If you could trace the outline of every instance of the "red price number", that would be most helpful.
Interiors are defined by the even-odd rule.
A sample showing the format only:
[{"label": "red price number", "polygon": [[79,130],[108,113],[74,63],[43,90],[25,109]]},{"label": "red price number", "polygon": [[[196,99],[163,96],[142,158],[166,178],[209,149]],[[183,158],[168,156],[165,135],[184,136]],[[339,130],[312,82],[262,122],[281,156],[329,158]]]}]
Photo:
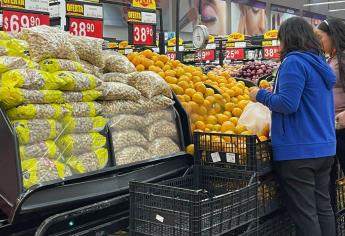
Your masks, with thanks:
[{"label": "red price number", "polygon": [[169,58],[171,60],[175,60],[176,58],[176,53],[174,52],[167,52],[167,54],[166,54]]},{"label": "red price number", "polygon": [[24,28],[28,28],[40,25],[49,25],[50,22],[49,15],[45,14],[41,14],[25,12],[3,10],[3,31],[19,32]]},{"label": "red price number", "polygon": [[204,61],[210,61],[215,60],[215,50],[201,50],[203,51],[198,51],[197,54],[198,59],[200,60],[200,59]]},{"label": "red price number", "polygon": [[280,57],[280,48],[278,47],[265,47],[264,50],[264,58],[267,59],[275,59]]},{"label": "red price number", "polygon": [[103,36],[103,24],[102,20],[94,20],[79,18],[70,18],[70,23],[69,30],[72,35],[81,36],[85,36],[97,38],[102,38]]},{"label": "red price number", "polygon": [[230,48],[232,49],[227,49],[225,52],[225,58],[228,60],[243,60],[244,58],[244,49],[242,48]]},{"label": "red price number", "polygon": [[133,44],[138,45],[153,45],[154,42],[153,25],[135,24],[133,24]]}]

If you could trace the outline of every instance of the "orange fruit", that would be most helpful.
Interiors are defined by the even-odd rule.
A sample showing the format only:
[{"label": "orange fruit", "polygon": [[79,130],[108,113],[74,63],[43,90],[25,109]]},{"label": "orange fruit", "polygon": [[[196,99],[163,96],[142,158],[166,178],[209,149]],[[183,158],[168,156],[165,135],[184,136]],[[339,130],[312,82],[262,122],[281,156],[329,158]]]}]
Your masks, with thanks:
[{"label": "orange fruit", "polygon": [[202,82],[198,82],[194,84],[196,85],[194,86],[196,91],[203,93],[205,93],[206,89],[206,87]]},{"label": "orange fruit", "polygon": [[185,73],[184,69],[180,67],[175,70],[176,74],[176,76],[180,77],[181,76]]},{"label": "orange fruit", "polygon": [[245,131],[240,134],[242,135],[253,135],[253,133],[249,131]]},{"label": "orange fruit", "polygon": [[176,72],[173,70],[166,70],[165,73],[166,76],[170,76],[175,77],[176,76]]},{"label": "orange fruit", "polygon": [[241,125],[236,125],[234,132],[237,134],[240,134],[247,130],[245,126]]},{"label": "orange fruit", "polygon": [[[222,113],[228,117],[229,120],[232,116],[232,115],[230,111],[225,111]],[[186,100],[185,99],[185,101],[186,101]]]},{"label": "orange fruit", "polygon": [[[222,138],[226,141],[224,142],[232,142],[233,139],[232,138],[228,136],[225,136]],[[228,134],[235,134],[234,131],[230,130],[226,131],[221,133]]]},{"label": "orange fruit", "polygon": [[211,88],[206,88],[205,91],[205,96],[213,96],[214,94],[214,90]]},{"label": "orange fruit", "polygon": [[269,139],[265,136],[260,136],[259,139],[261,142],[267,141]]},{"label": "orange fruit", "polygon": [[187,103],[189,102],[184,102],[183,106],[185,110],[188,114],[192,112],[192,108],[191,104]]},{"label": "orange fruit", "polygon": [[189,83],[185,81],[181,81],[176,84],[185,90],[189,88]]},{"label": "orange fruit", "polygon": [[208,113],[210,115],[214,115],[214,116],[218,114],[218,112],[213,108],[211,108]]},{"label": "orange fruit", "polygon": [[131,62],[133,60],[135,56],[138,56],[138,53],[130,52],[127,56],[127,57]]},{"label": "orange fruit", "polygon": [[240,102],[239,100],[238,107],[243,110],[244,110],[244,108],[248,105],[249,101],[250,100],[241,100]]},{"label": "orange fruit", "polygon": [[227,131],[234,131],[235,129],[235,125],[230,121],[226,121],[222,124],[221,131],[223,133],[225,133]]},{"label": "orange fruit", "polygon": [[221,131],[222,126],[219,124],[217,124],[213,126],[213,131],[217,131],[217,132]]},{"label": "orange fruit", "polygon": [[236,117],[231,117],[230,120],[234,125],[237,125],[238,121],[238,118]]},{"label": "orange fruit", "polygon": [[213,115],[209,115],[206,119],[206,122],[209,124],[216,125],[217,123],[217,117]]},{"label": "orange fruit", "polygon": [[208,100],[205,99],[203,105],[204,106],[208,109],[212,106],[212,103]]},{"label": "orange fruit", "polygon": [[198,93],[193,94],[192,99],[192,100],[198,104],[201,104],[199,105],[203,104],[204,100],[203,95],[197,92]]},{"label": "orange fruit", "polygon": [[170,76],[166,76],[165,79],[166,82],[170,84],[176,84],[178,82],[177,78]]},{"label": "orange fruit", "polygon": [[193,76],[192,79],[194,83],[201,82],[202,81],[200,77],[198,76]]},{"label": "orange fruit", "polygon": [[235,93],[233,89],[230,89],[226,90],[228,95],[231,97],[234,97],[235,95]]},{"label": "orange fruit", "polygon": [[186,149],[186,153],[191,154],[189,155],[194,155],[194,144],[191,144],[187,146]]},{"label": "orange fruit", "polygon": [[183,75],[179,77],[179,81],[185,81],[190,82],[190,80],[187,76]]},{"label": "orange fruit", "polygon": [[206,127],[204,122],[202,121],[199,121],[195,122],[195,125],[196,129],[204,130]]},{"label": "orange fruit", "polygon": [[236,107],[236,109],[235,107],[232,111],[232,114],[237,117],[240,117],[242,113],[242,109]]},{"label": "orange fruit", "polygon": [[226,103],[225,106],[225,110],[230,112],[237,106],[233,103]]},{"label": "orange fruit", "polygon": [[216,102],[216,99],[212,96],[207,96],[205,99],[207,100],[212,104]]},{"label": "orange fruit", "polygon": [[185,90],[185,94],[192,98],[193,96],[196,92],[194,89],[190,88],[189,88]]},{"label": "orange fruit", "polygon": [[203,106],[199,106],[198,110],[197,111],[198,114],[201,115],[206,115],[207,113],[207,108]]},{"label": "orange fruit", "polygon": [[[210,130],[214,129],[213,128],[213,124],[206,124],[206,128]],[[207,122],[207,119],[206,120]]]},{"label": "orange fruit", "polygon": [[223,114],[218,114],[216,115],[218,124],[222,124],[228,120],[229,119],[228,116],[227,116]]},{"label": "orange fruit", "polygon": [[141,57],[139,56],[135,56],[132,61],[132,63],[136,66],[140,64],[141,64]]},{"label": "orange fruit", "polygon": [[177,96],[178,95],[183,95],[184,94],[184,90],[182,88],[175,84],[171,84],[170,86]]},{"label": "orange fruit", "polygon": [[185,94],[183,96],[185,101],[188,102],[192,101],[191,100],[190,96],[189,96]]},{"label": "orange fruit", "polygon": [[143,61],[142,59],[142,64],[146,67],[144,68],[148,68],[153,65],[154,65],[154,62],[152,60],[148,59],[144,59]]},{"label": "orange fruit", "polygon": [[141,64],[140,64],[136,66],[136,70],[140,72],[145,70],[145,66]]},{"label": "orange fruit", "polygon": [[213,107],[215,110],[217,115],[218,114],[222,112],[222,107],[219,103],[215,103],[214,105],[213,103]]},{"label": "orange fruit", "polygon": [[192,121],[192,123],[196,123],[198,121],[203,121],[204,120],[203,116],[201,116],[195,113],[194,113],[190,115],[190,117]]},{"label": "orange fruit", "polygon": [[183,95],[177,95],[177,99],[178,98],[181,103],[182,101],[182,105],[184,105],[183,102],[185,102]]},{"label": "orange fruit", "polygon": [[165,65],[169,60],[169,58],[165,55],[158,55],[159,60],[163,62]]},{"label": "orange fruit", "polygon": [[153,64],[156,66],[162,68],[164,68],[164,63],[161,61],[157,61]]},{"label": "orange fruit", "polygon": [[166,73],[162,72],[157,73],[163,78],[165,78],[165,74]]},{"label": "orange fruit", "polygon": [[191,105],[192,109],[193,112],[197,112],[199,105],[193,101],[190,101],[189,104]]}]

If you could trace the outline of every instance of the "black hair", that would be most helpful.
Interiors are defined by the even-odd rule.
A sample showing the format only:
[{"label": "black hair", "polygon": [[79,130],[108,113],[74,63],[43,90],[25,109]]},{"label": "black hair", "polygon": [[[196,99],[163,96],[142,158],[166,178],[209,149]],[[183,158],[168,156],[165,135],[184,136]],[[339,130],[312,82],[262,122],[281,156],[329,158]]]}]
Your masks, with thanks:
[{"label": "black hair", "polygon": [[283,46],[281,53],[280,59],[283,60],[287,54],[294,51],[307,52],[312,52],[318,54],[322,54],[322,49],[321,44],[311,25],[305,20],[301,17],[293,17],[284,21],[280,27],[278,34],[278,38]]},{"label": "black hair", "polygon": [[330,20],[326,20],[319,24],[318,29],[324,32],[330,37],[332,45],[332,49],[336,49],[336,56],[338,61],[339,69],[339,74],[340,80],[342,84],[343,89],[345,92],[345,24],[342,20],[338,19],[328,19]]}]

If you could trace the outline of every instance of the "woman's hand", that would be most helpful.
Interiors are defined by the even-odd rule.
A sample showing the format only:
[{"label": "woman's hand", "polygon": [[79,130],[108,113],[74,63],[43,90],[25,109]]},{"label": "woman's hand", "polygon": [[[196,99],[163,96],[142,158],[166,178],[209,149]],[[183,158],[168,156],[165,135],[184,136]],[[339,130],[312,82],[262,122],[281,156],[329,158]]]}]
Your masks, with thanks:
[{"label": "woman's hand", "polygon": [[253,102],[257,102],[256,98],[257,94],[260,89],[256,87],[257,88],[252,89],[249,94],[250,100]]},{"label": "woman's hand", "polygon": [[337,115],[336,116],[336,129],[345,129],[345,111],[342,112]]}]

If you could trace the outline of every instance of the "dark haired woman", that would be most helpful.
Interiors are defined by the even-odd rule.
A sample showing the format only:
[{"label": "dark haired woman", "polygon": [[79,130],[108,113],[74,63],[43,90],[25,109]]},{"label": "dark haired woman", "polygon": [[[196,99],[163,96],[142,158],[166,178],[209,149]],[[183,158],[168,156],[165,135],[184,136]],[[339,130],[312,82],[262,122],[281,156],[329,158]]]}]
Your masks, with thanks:
[{"label": "dark haired woman", "polygon": [[[334,101],[336,117],[336,129],[337,147],[336,156],[343,171],[345,174],[345,24],[342,20],[336,19],[329,19],[331,20],[326,20],[321,23],[316,31],[320,38],[325,52],[329,57],[328,62],[334,71],[337,78],[336,83],[333,89],[334,95]],[[331,192],[333,204],[335,205],[335,182],[337,178],[336,165],[335,165],[332,171],[331,178]]]},{"label": "dark haired woman", "polygon": [[335,222],[328,189],[331,168],[333,164],[336,150],[336,142],[334,126],[335,121],[333,95],[332,89],[336,80],[335,75],[323,56],[321,45],[311,25],[302,18],[294,17],[286,20],[281,26],[278,35],[281,45],[281,65],[278,72],[274,89],[272,93],[266,90],[258,89],[253,90],[250,95],[252,101],[257,101],[267,106],[272,112],[272,125],[271,134],[274,164],[283,193],[285,204],[296,226],[297,235],[304,236],[335,236]]}]

